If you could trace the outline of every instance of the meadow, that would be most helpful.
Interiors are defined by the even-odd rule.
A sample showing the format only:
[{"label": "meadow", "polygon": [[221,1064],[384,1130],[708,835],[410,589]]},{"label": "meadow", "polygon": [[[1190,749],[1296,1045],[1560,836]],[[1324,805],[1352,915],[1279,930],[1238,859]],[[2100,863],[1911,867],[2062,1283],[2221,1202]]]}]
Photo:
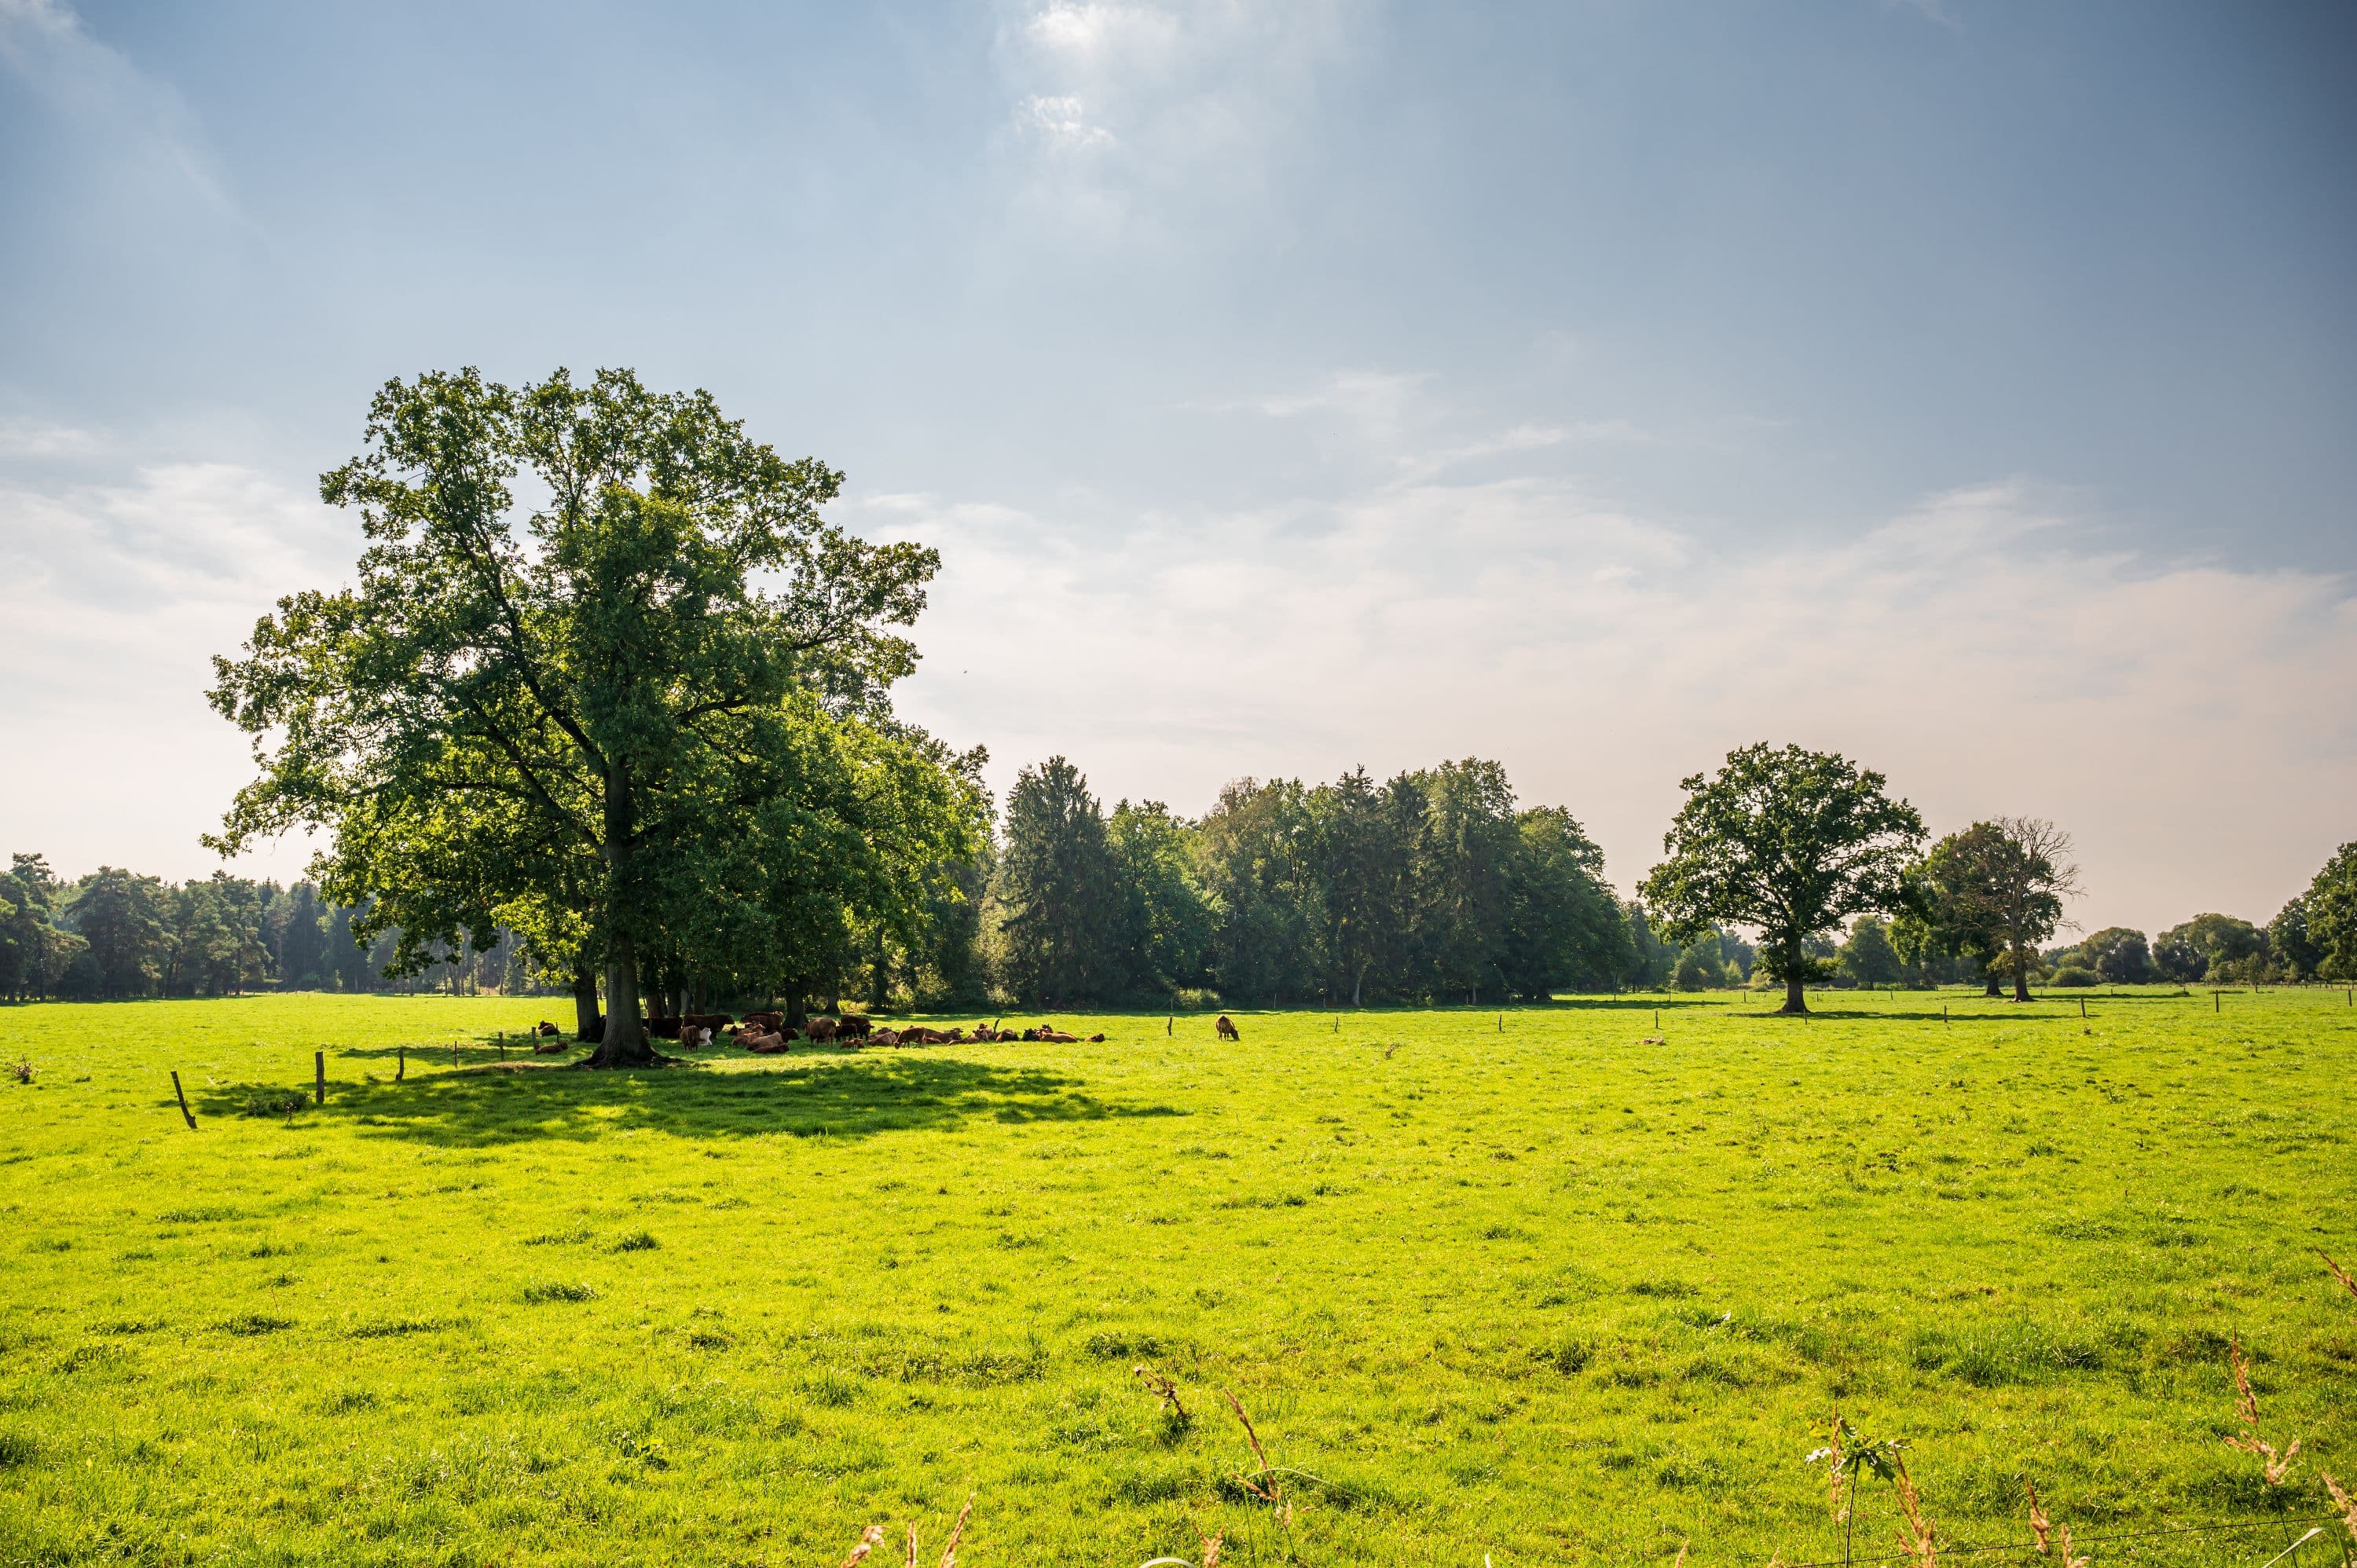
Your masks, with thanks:
[{"label": "meadow", "polygon": [[[0,1563],[837,1564],[871,1522],[897,1563],[914,1521],[930,1564],[969,1494],[961,1563],[1134,1565],[1223,1534],[1225,1563],[1534,1563],[1824,1562],[1843,1552],[1810,1452],[1832,1412],[1907,1445],[1907,1460],[1951,1548],[2024,1542],[2026,1477],[2105,1563],[2265,1563],[2323,1511],[2315,1467],[2357,1473],[2357,1306],[2316,1256],[2357,1260],[2357,1016],[2340,991],[2178,994],[2152,989],[2011,1006],[1959,992],[1825,995],[1806,1023],[1738,994],[1577,999],[1511,1011],[1236,1013],[1242,1041],[1217,1043],[1209,1015],[1058,1017],[1103,1045],[1005,1044],[755,1058],[718,1049],[690,1067],[626,1075],[569,1071],[512,1042],[556,1000],[285,996],[2,1010],[0,1122]],[[2266,1434],[2305,1447],[2281,1488],[2240,1451],[2228,1343],[2248,1347]],[[1889,1487],[1861,1490],[1857,1556],[1894,1552]],[[1254,1495],[1254,1460],[1222,1389],[1251,1415],[1286,1507]],[[1171,1380],[1183,1416],[1148,1389],[1139,1366]],[[2315,1568],[2341,1549],[2325,1535],[2292,1559]],[[184,1127],[168,1075],[178,1069],[199,1126]]]}]

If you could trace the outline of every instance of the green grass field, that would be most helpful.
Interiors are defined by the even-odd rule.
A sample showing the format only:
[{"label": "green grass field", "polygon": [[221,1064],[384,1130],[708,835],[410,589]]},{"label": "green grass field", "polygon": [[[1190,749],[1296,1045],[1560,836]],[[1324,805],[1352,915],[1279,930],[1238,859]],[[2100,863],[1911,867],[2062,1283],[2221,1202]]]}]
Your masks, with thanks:
[{"label": "green grass field", "polygon": [[[707,1058],[691,1069],[619,1076],[554,1069],[486,1043],[561,1008],[558,1001],[290,997],[0,1010],[0,1063],[30,1058],[32,1083],[0,1082],[0,1562],[837,1564],[869,1521],[923,1528],[927,1563],[971,1490],[963,1564],[1134,1564],[1224,1530],[1230,1563],[1668,1562],[1685,1540],[1695,1564],[1839,1558],[1820,1472],[1802,1463],[1831,1408],[1899,1438],[1949,1541],[2020,1541],[2026,1474],[2085,1537],[2256,1517],[2260,1529],[2107,1542],[2095,1562],[2263,1563],[2321,1509],[2314,1466],[2357,1473],[2357,1310],[2313,1251],[2357,1263],[2357,1015],[2340,993],[2101,996],[2012,1007],[1957,993],[1828,996],[1806,1024],[1725,995],[1660,1000],[1620,999],[1484,1013],[1240,1014],[1241,1045],[1216,1044],[1208,1016],[1065,1019],[1107,1042]],[[2249,1346],[2269,1433],[2305,1439],[2300,1470],[2278,1491],[2222,1438],[2236,1430],[2226,1346]],[[1243,1401],[1295,1506],[1288,1521],[1236,1480],[1253,1463],[1221,1388]],[[1866,1491],[1857,1552],[1893,1551],[1889,1488]],[[1143,1362],[1174,1378],[1192,1423],[1168,1416],[1132,1373]],[[178,1069],[200,1122],[183,1128],[167,1073]],[[313,1050],[328,1056],[328,1103],[310,1104]],[[2293,1561],[2332,1562],[2328,1536]]]}]

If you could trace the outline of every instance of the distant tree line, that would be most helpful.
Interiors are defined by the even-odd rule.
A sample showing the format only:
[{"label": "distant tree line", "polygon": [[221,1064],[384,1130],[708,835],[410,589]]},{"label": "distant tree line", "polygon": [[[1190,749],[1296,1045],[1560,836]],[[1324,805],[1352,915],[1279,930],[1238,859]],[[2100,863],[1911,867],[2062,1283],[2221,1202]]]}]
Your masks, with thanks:
[{"label": "distant tree line", "polygon": [[[755,441],[705,392],[656,392],[625,369],[509,387],[469,369],[388,382],[371,402],[359,453],[320,478],[322,500],[355,512],[367,542],[345,587],[290,593],[216,669],[210,702],[251,737],[256,769],[206,843],[227,855],[293,829],[322,835],[315,900],[344,911],[350,947],[392,975],[506,951],[569,991],[599,1068],[651,1061],[646,1016],[738,997],[805,1003],[1161,1001],[1198,990],[1236,1002],[1481,1000],[1582,988],[1766,979],[1803,1012],[1805,985],[1843,976],[1969,972],[2023,998],[2076,885],[2060,831],[2029,818],[1977,823],[1924,851],[1921,818],[1876,775],[1836,755],[1754,745],[1696,777],[1635,903],[1611,895],[1594,843],[1561,808],[1521,808],[1497,764],[1470,759],[1377,779],[1240,781],[1195,820],[1152,802],[1102,804],[1061,757],[1023,772],[999,820],[982,783],[983,752],[956,752],[893,712],[889,689],[917,663],[909,637],[940,559],[920,543],[861,540],[824,518],[844,476]],[[90,890],[48,902],[58,942],[28,961],[111,989],[230,989],[300,961],[272,958],[261,896],[225,880],[167,890],[105,871]],[[140,914],[136,959],[101,953],[112,908]],[[2303,929],[2325,932],[2334,916],[2311,897]]]},{"label": "distant tree line", "polygon": [[398,931],[364,940],[355,936],[354,910],[325,902],[307,880],[287,886],[219,873],[179,885],[107,866],[68,883],[56,877],[40,854],[16,854],[0,881],[0,998],[14,1000],[218,996],[259,990],[519,992],[537,988],[523,949],[511,933],[496,933],[484,950],[430,951],[406,971],[397,964]]},{"label": "distant tree line", "polygon": [[[2030,953],[2021,967],[2022,983],[2038,982],[2069,989],[2104,984],[2357,983],[2357,844],[2343,845],[2302,894],[2295,897],[2265,926],[2215,912],[2201,914],[2150,938],[2142,930],[2115,926]],[[1935,929],[1920,912],[1891,922],[1872,915],[1858,917],[1842,945],[1822,944],[1838,983],[1910,985],[1983,980],[1991,992],[2015,973],[2011,951],[1986,940],[1977,947]]]},{"label": "distant tree line", "polygon": [[[1560,990],[1608,990],[1667,979],[1683,952],[1652,938],[1642,909],[1620,900],[1604,880],[1602,853],[1565,808],[1520,807],[1503,768],[1480,758],[1447,762],[1379,781],[1361,768],[1325,784],[1246,779],[1228,785],[1201,818],[1181,817],[1158,801],[1101,803],[1073,764],[1060,757],[1022,771],[1009,797],[972,934],[976,949],[963,972],[1027,1004],[1124,1001],[1152,1003],[1204,990],[1232,1004],[1341,1004],[1541,997]],[[1728,952],[1714,944],[1694,959],[1714,984],[1725,983]]]},{"label": "distant tree line", "polygon": [[[940,868],[938,889],[905,921],[856,927],[799,961],[790,987],[679,953],[649,1010],[785,999],[797,1007],[1140,1004],[1363,1004],[1540,998],[1562,991],[1720,988],[1782,978],[1757,945],[1716,924],[1678,940],[1666,920],[1605,883],[1601,853],[1566,809],[1519,806],[1501,766],[1471,758],[1376,780],[1361,769],[1318,786],[1281,779],[1232,782],[1200,819],[1125,799],[1107,810],[1065,757],[1023,770],[1000,818],[970,861]],[[178,885],[110,866],[61,882],[39,854],[18,854],[0,879],[0,997],[86,999],[224,995],[256,990],[565,993],[572,978],[505,929],[456,943],[415,942],[299,880],[289,886],[220,874]],[[1947,837],[1903,867],[1893,915],[1862,913],[1842,929],[1803,932],[1797,965],[1806,984],[1878,988],[1979,983],[1991,993],[2029,985],[2357,981],[2357,844],[2345,846],[2266,927],[2209,912],[2158,936],[2117,926],[2041,949],[2061,918],[2061,887],[2076,884],[2050,823],[1985,822]]]}]

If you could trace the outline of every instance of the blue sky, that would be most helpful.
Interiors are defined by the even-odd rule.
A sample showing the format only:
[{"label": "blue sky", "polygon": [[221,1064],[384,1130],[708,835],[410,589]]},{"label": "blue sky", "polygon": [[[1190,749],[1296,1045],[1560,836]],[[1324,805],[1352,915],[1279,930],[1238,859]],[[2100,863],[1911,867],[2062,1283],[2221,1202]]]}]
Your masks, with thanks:
[{"label": "blue sky", "polygon": [[0,822],[73,871],[107,859],[185,875],[210,864],[193,842],[241,776],[242,746],[200,702],[206,667],[276,594],[348,573],[354,531],[311,499],[312,477],[350,452],[369,392],[387,376],[470,363],[505,380],[610,363],[712,390],[762,436],[848,470],[845,521],[937,543],[948,561],[904,706],[958,743],[990,745],[999,771],[1064,750],[1105,789],[1200,811],[1224,778],[1499,756],[1531,800],[1567,803],[1598,831],[1624,885],[1650,864],[1682,776],[1753,737],[1834,746],[1884,769],[1943,830],[1993,811],[2052,815],[2078,835],[2091,888],[2081,918],[2157,927],[2212,907],[2264,919],[2356,825],[2356,8],[2344,5],[1626,4],[1452,6],[1013,3],[963,6],[179,6],[0,0],[0,725],[157,766],[0,782]]}]

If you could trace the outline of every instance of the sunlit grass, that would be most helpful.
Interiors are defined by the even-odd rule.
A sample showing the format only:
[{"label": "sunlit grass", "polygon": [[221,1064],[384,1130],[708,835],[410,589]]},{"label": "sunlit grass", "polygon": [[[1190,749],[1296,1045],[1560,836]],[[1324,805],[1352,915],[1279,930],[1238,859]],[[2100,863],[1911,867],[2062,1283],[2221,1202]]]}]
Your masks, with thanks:
[{"label": "sunlit grass", "polygon": [[[974,1489],[964,1563],[1133,1563],[1225,1530],[1227,1562],[1532,1563],[1668,1558],[1690,1537],[1695,1564],[1838,1554],[1808,1433],[1836,1402],[1878,1434],[1900,1436],[1945,1539],[2026,1540],[2022,1475],[2083,1538],[2141,1523],[2314,1511],[2222,1442],[2236,1429],[2227,1340],[2241,1336],[2270,1423],[2344,1478],[2357,1467],[2357,1317],[2311,1250],[2357,1254],[2357,1016],[2339,993],[2098,996],[2012,1007],[1957,993],[1828,997],[1806,1024],[1722,994],[1495,1012],[1239,1015],[1243,1041],[1219,1045],[1209,1017],[1060,1017],[1103,1046],[992,1045],[759,1058],[716,1051],[693,1068],[624,1076],[568,1071],[521,1045],[549,1001],[288,997],[0,1010],[0,1061],[30,1060],[32,1083],[0,1079],[0,1562],[837,1563],[867,1522],[919,1520],[932,1542]],[[1253,1463],[1219,1390],[1241,1398],[1297,1506],[1289,1528],[1235,1479]],[[2244,1561],[2198,1536],[2103,1552],[2098,1561]],[[1861,1536],[1889,1551],[1889,1498],[1867,1489]],[[1177,1421],[1133,1368],[1170,1376],[1192,1419]],[[182,1126],[168,1074],[178,1069],[200,1126]],[[327,1053],[329,1102],[312,1104],[313,1051]]]}]

